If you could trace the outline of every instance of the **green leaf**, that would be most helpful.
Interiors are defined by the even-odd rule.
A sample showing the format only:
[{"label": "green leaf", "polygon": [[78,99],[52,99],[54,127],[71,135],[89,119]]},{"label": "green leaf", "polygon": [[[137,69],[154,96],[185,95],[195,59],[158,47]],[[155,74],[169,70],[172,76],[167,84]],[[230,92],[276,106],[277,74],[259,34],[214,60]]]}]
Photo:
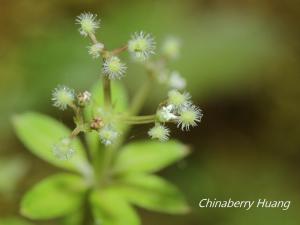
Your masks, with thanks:
[{"label": "green leaf", "polygon": [[53,145],[60,141],[61,138],[67,137],[70,135],[71,131],[61,123],[47,116],[37,113],[32,112],[28,112],[14,117],[13,122],[16,132],[18,136],[28,149],[34,154],[48,162],[60,167],[76,171],[80,171],[83,173],[90,173],[90,167],[85,154],[84,148],[82,144],[78,138],[74,138],[73,145],[76,152],[73,157],[69,160],[60,160],[55,157],[52,151]]},{"label": "green leaf", "polygon": [[92,193],[90,198],[93,209],[93,212],[96,219],[96,224],[111,225],[139,225],[140,221],[138,216],[135,211],[115,190],[108,190],[98,191]]},{"label": "green leaf", "polygon": [[149,172],[149,173],[158,171],[175,162],[185,157],[188,153],[188,148],[184,145],[176,141],[169,141],[165,143],[152,141],[144,141],[138,142],[131,143],[125,146],[121,151],[117,160],[114,168],[115,172],[120,174],[131,173]]},{"label": "green leaf", "polygon": [[49,219],[59,217],[67,214],[72,212],[80,207],[86,186],[83,179],[79,176],[70,174],[57,174],[45,179],[39,183],[26,193],[22,200],[21,205],[21,214],[31,219]]},{"label": "green leaf", "polygon": [[9,218],[1,218],[0,220],[0,224],[3,225],[33,225],[33,224],[26,221],[25,220],[13,217]]},{"label": "green leaf", "polygon": [[132,203],[145,209],[173,214],[183,214],[188,212],[189,208],[187,203],[184,197],[178,189],[174,185],[159,177],[154,175],[132,175],[130,176],[124,177],[119,180],[120,184],[116,185],[114,188],[114,190],[121,194],[127,200]]},{"label": "green leaf", "polygon": [[84,219],[84,214],[83,216],[85,210],[84,210],[80,208],[76,211],[72,212],[72,213],[67,215],[62,218],[61,219],[59,224],[62,225],[78,225],[82,224],[82,222]]}]

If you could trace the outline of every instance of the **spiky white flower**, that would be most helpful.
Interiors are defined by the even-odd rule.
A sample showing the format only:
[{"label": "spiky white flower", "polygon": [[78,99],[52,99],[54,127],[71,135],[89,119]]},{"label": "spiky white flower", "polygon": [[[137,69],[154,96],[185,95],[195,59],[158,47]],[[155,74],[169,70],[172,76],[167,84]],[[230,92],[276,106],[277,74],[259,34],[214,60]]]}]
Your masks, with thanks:
[{"label": "spiky white flower", "polygon": [[112,126],[108,125],[104,126],[99,132],[99,136],[102,143],[107,146],[113,144],[116,140],[118,138],[119,134]]},{"label": "spiky white flower", "polygon": [[93,13],[87,12],[89,13],[83,13],[79,15],[76,19],[76,23],[80,25],[79,31],[81,35],[86,36],[89,34],[94,34],[96,30],[96,29],[100,27],[100,20],[97,19],[97,15],[91,14]]},{"label": "spiky white flower", "polygon": [[137,32],[133,34],[131,39],[128,43],[128,49],[135,59],[143,61],[150,57],[151,55],[155,54],[155,50],[156,44],[151,34],[147,34],[142,31],[141,32]]},{"label": "spiky white flower", "polygon": [[201,122],[201,121],[203,114],[201,109],[194,105],[191,105],[187,107],[182,109],[178,118],[178,122],[177,127],[181,127],[182,130],[185,131],[183,130],[189,131],[190,127],[194,127],[197,126],[197,122]]},{"label": "spiky white flower", "polygon": [[88,53],[91,55],[92,55],[93,58],[97,58],[99,57],[101,52],[104,48],[104,45],[102,43],[98,43],[93,45],[92,45],[88,47],[88,51],[89,49]]},{"label": "spiky white flower", "polygon": [[53,104],[54,106],[60,108],[58,109],[65,110],[69,104],[70,106],[74,101],[75,97],[75,93],[73,89],[67,88],[69,87],[59,85],[57,88],[56,87],[52,93],[52,98]]},{"label": "spiky white flower", "polygon": [[162,54],[168,58],[173,59],[177,59],[179,56],[180,52],[180,48],[181,44],[179,39],[175,37],[168,37],[163,44],[162,49]]},{"label": "spiky white flower", "polygon": [[169,81],[169,85],[171,88],[181,90],[185,88],[186,86],[186,80],[182,77],[180,73],[176,71],[173,71],[170,76]]},{"label": "spiky white flower", "polygon": [[103,68],[104,75],[108,76],[110,80],[111,79],[119,79],[123,77],[127,69],[126,65],[125,64],[121,62],[119,58],[115,56],[113,56],[104,61]]},{"label": "spiky white flower", "polygon": [[172,90],[168,92],[168,103],[174,106],[175,110],[177,110],[177,111],[184,107],[191,105],[191,103],[190,98],[191,98],[190,94],[186,92],[182,93],[181,93],[177,90]]},{"label": "spiky white flower", "polygon": [[72,142],[71,138],[65,137],[67,138],[62,138],[58,143],[54,145],[52,151],[55,157],[59,159],[60,160],[68,160],[72,158],[75,153],[75,151],[73,147],[72,146]]},{"label": "spiky white flower", "polygon": [[172,106],[174,105],[166,105],[168,106],[163,106],[159,111],[158,109],[157,116],[159,121],[165,123],[163,122],[168,122],[168,121],[177,119],[177,116],[176,115],[172,113],[174,107]]},{"label": "spiky white flower", "polygon": [[161,141],[167,141],[169,139],[170,131],[168,128],[162,125],[158,124],[155,125],[155,126],[151,128],[148,132],[148,134],[151,138],[152,139],[157,139]]}]

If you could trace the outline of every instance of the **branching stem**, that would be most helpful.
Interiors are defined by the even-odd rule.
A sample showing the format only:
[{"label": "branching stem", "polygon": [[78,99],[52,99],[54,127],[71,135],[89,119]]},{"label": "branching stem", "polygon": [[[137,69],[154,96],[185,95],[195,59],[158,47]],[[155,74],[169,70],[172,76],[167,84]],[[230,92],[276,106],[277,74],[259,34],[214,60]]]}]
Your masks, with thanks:
[{"label": "branching stem", "polygon": [[128,45],[126,45],[124,46],[111,51],[110,54],[114,56],[117,55],[118,55],[123,52],[126,51],[127,51],[128,47]]}]

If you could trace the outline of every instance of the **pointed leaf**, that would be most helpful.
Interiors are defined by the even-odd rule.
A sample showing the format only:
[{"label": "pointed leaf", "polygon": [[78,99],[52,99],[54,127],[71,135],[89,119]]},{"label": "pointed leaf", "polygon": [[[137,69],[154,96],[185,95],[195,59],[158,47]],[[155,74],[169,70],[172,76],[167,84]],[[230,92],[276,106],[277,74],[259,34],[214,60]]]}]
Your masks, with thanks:
[{"label": "pointed leaf", "polygon": [[97,191],[91,194],[91,203],[93,207],[94,215],[96,219],[96,224],[111,225],[140,225],[140,221],[138,216],[133,208],[116,192],[112,190],[105,190],[101,191]]},{"label": "pointed leaf", "polygon": [[154,172],[158,171],[175,162],[185,157],[188,153],[188,148],[184,145],[176,141],[169,141],[165,143],[152,141],[144,141],[138,142],[131,143],[125,146],[121,151],[117,160],[114,168],[115,172],[120,174],[131,173],[150,172]]},{"label": "pointed leaf", "polygon": [[1,218],[0,220],[0,224],[3,225],[33,225],[33,224],[29,222],[22,219],[17,218],[13,217],[9,217],[11,218]]},{"label": "pointed leaf", "polygon": [[80,207],[86,186],[83,179],[80,176],[68,174],[57,174],[45,179],[39,183],[26,193],[22,200],[21,205],[21,214],[31,219],[47,219],[59,217],[67,214],[72,212]]},{"label": "pointed leaf", "polygon": [[130,202],[145,209],[173,214],[179,214],[188,213],[189,209],[188,205],[185,199],[181,193],[174,185],[159,177],[154,175],[133,175],[124,177],[119,180],[120,184],[117,185],[113,188],[120,193]]},{"label": "pointed leaf", "polygon": [[54,156],[53,151],[53,146],[61,140],[61,139],[70,135],[71,131],[61,123],[55,120],[48,116],[37,113],[32,112],[28,112],[14,117],[13,122],[16,132],[18,136],[24,144],[32,153],[45,160],[59,167],[60,167],[76,171],[80,171],[85,173],[89,173],[90,167],[86,158],[83,145],[77,137],[73,141],[73,146],[76,152],[71,159],[66,161],[58,159]]}]

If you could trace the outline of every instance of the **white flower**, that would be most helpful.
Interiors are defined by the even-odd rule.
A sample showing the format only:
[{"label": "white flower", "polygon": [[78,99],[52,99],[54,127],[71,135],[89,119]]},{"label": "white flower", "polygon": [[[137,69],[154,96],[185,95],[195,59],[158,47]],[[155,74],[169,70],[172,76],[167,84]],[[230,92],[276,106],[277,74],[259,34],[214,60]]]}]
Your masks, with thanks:
[{"label": "white flower", "polygon": [[103,71],[105,75],[109,77],[109,79],[119,79],[123,77],[127,69],[126,65],[125,64],[121,62],[119,58],[115,56],[113,56],[105,60],[105,61],[103,65]]},{"label": "white flower", "polygon": [[148,134],[151,138],[152,139],[157,139],[161,141],[167,141],[169,138],[170,132],[168,128],[162,125],[158,124],[155,125],[155,126],[151,128],[148,132]]},{"label": "white flower", "polygon": [[106,126],[102,128],[99,132],[99,136],[102,143],[107,146],[113,144],[116,140],[118,138],[119,134],[112,126],[108,125],[106,125]]},{"label": "white flower", "polygon": [[137,32],[133,35],[131,40],[128,43],[128,49],[134,57],[136,59],[143,61],[147,59],[151,55],[155,54],[155,46],[156,44],[153,37],[149,34],[145,34],[142,30],[141,32]]},{"label": "white flower", "polygon": [[174,105],[170,105],[166,106],[163,106],[159,111],[158,109],[157,116],[159,121],[162,122],[168,122],[168,121],[177,119],[177,116],[176,115],[172,113],[174,107],[172,106]]},{"label": "white flower", "polygon": [[62,138],[58,143],[53,146],[53,150],[52,150],[55,157],[61,160],[68,160],[72,158],[75,153],[75,151],[73,147],[72,146],[72,140],[69,138]]},{"label": "white flower", "polygon": [[102,43],[99,43],[92,45],[88,47],[89,51],[87,52],[91,55],[92,55],[93,58],[98,58],[100,56],[100,52],[104,49],[104,45]]},{"label": "white flower", "polygon": [[86,36],[89,34],[94,34],[96,29],[100,27],[100,20],[97,20],[97,15],[95,15],[91,13],[83,13],[77,17],[76,22],[76,23],[80,25],[79,31],[81,35]]},{"label": "white flower", "polygon": [[162,54],[166,56],[168,58],[173,59],[177,59],[179,56],[180,52],[180,48],[181,44],[179,39],[175,37],[168,37],[163,44],[162,49]]},{"label": "white flower", "polygon": [[170,78],[169,79],[169,84],[171,88],[181,90],[185,88],[186,86],[186,80],[182,77],[180,73],[176,71],[173,71],[171,74]]},{"label": "white flower", "polygon": [[180,92],[176,90],[172,90],[168,92],[168,103],[174,106],[175,109],[178,110],[184,107],[191,105],[191,103],[190,98],[191,98],[190,94],[186,92],[184,93],[180,93]]},{"label": "white flower", "polygon": [[181,127],[182,130],[184,131],[184,130],[188,131],[190,128],[190,126],[193,127],[197,126],[197,122],[201,122],[201,121],[203,114],[201,110],[197,106],[193,105],[187,107],[182,109],[178,118],[178,123],[177,127]]},{"label": "white flower", "polygon": [[74,101],[75,97],[75,93],[74,90],[69,88],[65,86],[57,86],[59,87],[55,88],[52,94],[52,98],[53,104],[54,106],[60,108],[58,109],[65,110],[69,104],[70,106]]}]

